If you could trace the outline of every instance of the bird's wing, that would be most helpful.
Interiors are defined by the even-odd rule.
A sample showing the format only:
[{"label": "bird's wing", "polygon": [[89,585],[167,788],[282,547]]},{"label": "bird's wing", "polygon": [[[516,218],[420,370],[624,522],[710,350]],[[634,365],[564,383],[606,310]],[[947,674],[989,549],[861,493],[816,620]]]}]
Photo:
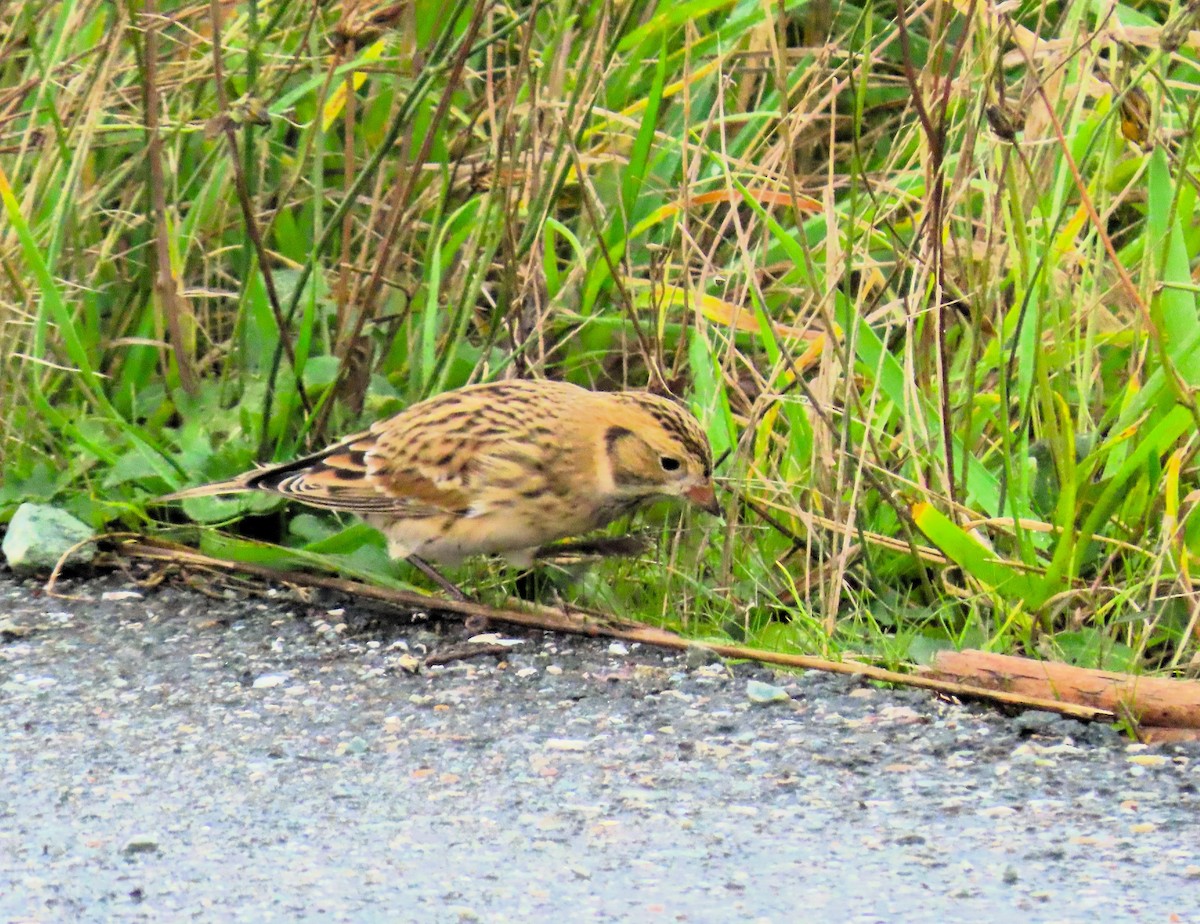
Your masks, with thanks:
[{"label": "bird's wing", "polygon": [[553,413],[530,414],[528,407],[484,400],[462,401],[447,406],[427,405],[420,416],[403,413],[373,426],[369,439],[374,445],[366,455],[367,480],[379,491],[390,497],[405,498],[460,516],[478,516],[492,511],[499,501],[507,501],[546,479],[546,421],[553,423]]},{"label": "bird's wing", "polygon": [[369,431],[346,439],[318,453],[292,462],[263,469],[246,477],[246,488],[268,490],[313,506],[346,511],[361,515],[376,514],[413,518],[443,515],[465,509],[470,502],[456,485],[438,483],[426,474],[405,465],[403,458],[391,458],[388,450],[396,448],[388,441],[381,440],[379,432]]},{"label": "bird's wing", "polygon": [[291,462],[266,467],[213,487],[223,491],[266,490],[319,507],[402,518],[481,515],[522,492],[541,493],[535,482],[556,482],[547,463],[559,450],[561,419],[571,402],[561,400],[561,391],[576,399],[583,390],[548,383],[508,382],[466,388],[424,401],[322,451]]}]

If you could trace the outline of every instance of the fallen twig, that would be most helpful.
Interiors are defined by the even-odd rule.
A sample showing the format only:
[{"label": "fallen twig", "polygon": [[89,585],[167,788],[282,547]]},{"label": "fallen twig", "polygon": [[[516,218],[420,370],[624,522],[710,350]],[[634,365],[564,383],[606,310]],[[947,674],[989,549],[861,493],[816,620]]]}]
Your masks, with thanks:
[{"label": "fallen twig", "polygon": [[456,645],[435,651],[427,656],[422,663],[426,667],[449,664],[458,661],[464,661],[478,657],[493,656],[502,658],[511,654],[512,650],[511,646],[500,644],[469,643],[461,645]]},{"label": "fallen twig", "polygon": [[215,558],[173,543],[147,539],[121,546],[126,554],[135,557],[251,574],[266,579],[323,588],[399,606],[409,610],[450,612],[529,628],[591,636],[603,636],[681,651],[696,645],[726,658],[750,660],[782,666],[853,675],[876,681],[926,689],[949,696],[997,702],[1018,707],[1050,711],[1083,720],[1113,721],[1115,714],[1107,709],[944,680],[924,675],[904,674],[857,662],[838,662],[811,656],[787,654],[729,644],[689,640],[669,631],[603,614],[571,612],[522,601],[520,607],[502,608],[370,585],[336,577],[292,571],[282,571],[265,566]]}]

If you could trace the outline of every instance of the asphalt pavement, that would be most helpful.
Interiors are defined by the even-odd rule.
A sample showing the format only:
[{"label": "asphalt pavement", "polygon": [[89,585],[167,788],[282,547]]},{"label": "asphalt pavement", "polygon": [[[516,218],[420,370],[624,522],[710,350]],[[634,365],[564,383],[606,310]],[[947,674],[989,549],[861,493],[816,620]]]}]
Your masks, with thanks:
[{"label": "asphalt pavement", "polygon": [[118,576],[79,578],[60,586],[73,600],[45,596],[39,582],[0,576],[0,921],[829,922],[1187,922],[1200,919],[1200,750],[1193,746],[1143,747],[1107,728],[1035,713],[1018,716],[820,673],[784,674],[601,640],[497,630],[484,649],[465,649],[459,621],[389,615],[338,597],[160,587],[148,590]]}]

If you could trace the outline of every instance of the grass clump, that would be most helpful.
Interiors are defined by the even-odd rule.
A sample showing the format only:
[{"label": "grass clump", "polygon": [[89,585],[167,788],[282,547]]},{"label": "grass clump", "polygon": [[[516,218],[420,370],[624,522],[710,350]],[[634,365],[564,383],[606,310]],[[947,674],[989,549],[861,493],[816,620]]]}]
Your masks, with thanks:
[{"label": "grass clump", "polygon": [[[1195,658],[1200,602],[1191,581],[1191,555],[1200,549],[1196,447],[1200,328],[1195,297],[1197,64],[1184,6],[981,5],[727,2],[543,4],[143,4],[14,2],[3,11],[0,125],[0,418],[0,518],[24,500],[54,500],[97,525],[152,530],[145,506],[158,493],[298,453],[445,388],[507,375],[546,375],[600,388],[654,384],[686,396],[709,428],[729,496],[729,522],[679,531],[673,513],[649,517],[659,545],[651,560],[603,565],[577,592],[623,614],[772,647],[910,662],[950,644],[1033,651],[1088,665],[1182,670]],[[387,581],[402,578],[369,530],[263,501],[250,529],[340,570]],[[235,529],[201,531],[200,543],[228,555],[264,555]],[[230,528],[242,509],[214,500],[189,514]],[[494,578],[480,565],[472,580],[486,590]]]}]

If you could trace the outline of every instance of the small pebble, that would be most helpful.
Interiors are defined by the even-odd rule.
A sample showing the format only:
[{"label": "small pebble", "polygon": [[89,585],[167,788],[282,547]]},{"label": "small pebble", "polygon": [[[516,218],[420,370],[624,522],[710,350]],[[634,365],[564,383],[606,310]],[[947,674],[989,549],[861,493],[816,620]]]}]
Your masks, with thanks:
[{"label": "small pebble", "polygon": [[29,626],[16,623],[12,618],[7,617],[0,617],[0,638],[7,640],[11,640],[28,636],[33,631]]},{"label": "small pebble", "polygon": [[1062,718],[1055,713],[1041,710],[1031,710],[1022,713],[1013,720],[1013,725],[1019,733],[1026,735],[1050,735],[1058,733]]},{"label": "small pebble", "polygon": [[588,742],[583,740],[559,738],[551,738],[546,741],[546,748],[550,750],[574,752],[586,751],[588,748]]},{"label": "small pebble", "polygon": [[121,852],[126,855],[131,855],[143,853],[157,852],[159,848],[158,842],[155,836],[147,834],[135,834],[128,839],[123,846]]},{"label": "small pebble", "polygon": [[485,633],[472,636],[468,640],[470,644],[481,644],[496,645],[506,647],[513,647],[525,644],[527,640],[518,638],[510,638],[501,636],[497,633]]},{"label": "small pebble", "polygon": [[694,670],[712,664],[721,660],[720,656],[705,646],[694,644],[690,644],[686,649],[685,664],[689,670]]},{"label": "small pebble", "polygon": [[765,704],[790,701],[790,697],[786,690],[779,686],[756,680],[748,680],[746,686],[746,696],[751,703],[758,704]]}]

